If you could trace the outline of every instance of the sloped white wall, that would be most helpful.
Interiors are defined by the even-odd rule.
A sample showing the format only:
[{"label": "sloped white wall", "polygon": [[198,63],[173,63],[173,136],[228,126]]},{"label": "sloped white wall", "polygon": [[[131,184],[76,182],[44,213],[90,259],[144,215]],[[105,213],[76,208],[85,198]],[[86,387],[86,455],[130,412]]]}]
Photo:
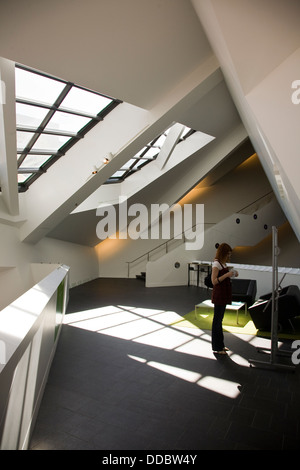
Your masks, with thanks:
[{"label": "sloped white wall", "polygon": [[[157,203],[171,206],[175,203],[212,170],[226,159],[226,171],[235,166],[226,158],[228,154],[239,146],[247,138],[243,126],[238,125],[222,139],[214,141],[189,158],[186,162],[179,164],[167,174],[166,180],[162,178],[153,184],[142,190],[137,194],[135,202],[144,203],[149,209],[151,204]],[[127,277],[127,262],[132,261],[165,242],[167,240],[129,240],[107,239],[98,244],[96,249],[99,260],[99,276],[104,277]],[[211,198],[211,193],[215,194],[215,187],[213,186],[199,190],[199,203],[204,204]],[[262,170],[260,170],[263,182],[256,181],[256,190],[260,196],[270,190],[269,184],[265,187],[266,180]],[[220,211],[218,218],[231,214],[235,206],[230,203],[222,209],[218,201],[215,207]],[[145,259],[141,261],[141,266],[135,264],[135,269],[130,271],[130,276],[134,276],[145,267]],[[243,189],[243,185],[240,180],[235,180],[235,173],[231,184],[236,190]],[[252,194],[244,190],[244,205],[253,201]],[[147,173],[150,169],[146,166],[140,173],[140,177],[143,178],[143,170]],[[251,169],[247,168],[243,172],[249,176]],[[224,195],[220,199],[224,201]],[[232,190],[229,185],[228,191]],[[239,155],[239,162],[242,160]],[[130,177],[127,182],[130,184]],[[232,159],[236,162],[235,157]]]},{"label": "sloped white wall", "polygon": [[220,63],[225,79],[247,131],[260,158],[273,189],[299,241],[300,239],[299,183],[296,175],[299,173],[299,159],[298,152],[300,140],[298,128],[300,105],[292,102],[292,82],[299,78],[300,36],[299,22],[300,6],[299,2],[291,0],[284,1],[278,0],[258,2],[247,0],[221,2],[218,0],[192,0],[193,5],[206,32],[207,36]]},{"label": "sloped white wall", "polygon": [[[147,287],[179,285],[186,285],[188,277],[188,263],[194,260],[202,261],[213,260],[216,252],[215,244],[224,242],[229,243],[233,249],[237,246],[255,246],[258,242],[271,233],[272,225],[279,226],[285,222],[285,217],[280,208],[275,199],[256,212],[257,220],[250,215],[235,213],[221,221],[213,227],[206,230],[204,236],[204,245],[201,250],[193,251],[187,251],[183,244],[177,248],[158,260],[147,263],[146,270],[146,283]],[[180,263],[180,268],[175,267],[175,263]],[[240,219],[240,224],[236,223],[236,218]],[[265,223],[269,228],[264,228]],[[270,263],[273,261],[270,256]],[[251,259],[248,263],[251,264]]]},{"label": "sloped white wall", "polygon": [[[257,157],[253,156],[245,162],[215,181],[209,176],[210,186],[205,186],[205,179],[183,199],[182,203],[204,203],[204,221],[205,225],[204,246],[202,250],[190,251],[185,249],[184,245],[178,239],[176,248],[171,246],[173,242],[169,242],[167,247],[164,240],[106,240],[96,247],[99,258],[99,277],[134,277],[142,271],[146,271],[146,283],[147,287],[169,285],[185,285],[187,281],[187,263],[195,259],[202,260],[213,259],[216,250],[214,244],[226,241],[234,247],[239,246],[254,246],[270,234],[272,225],[280,226],[287,221],[274,195]],[[251,263],[252,252],[248,257],[240,255],[239,263]],[[271,263],[271,255],[266,254],[263,264]],[[142,257],[130,265],[128,272],[128,261],[132,261],[140,256]],[[151,251],[148,259],[147,252],[158,246],[157,250]],[[236,218],[240,218],[240,224],[236,223]],[[181,267],[175,267],[175,263],[179,263]],[[258,218],[252,217],[255,212]]]}]

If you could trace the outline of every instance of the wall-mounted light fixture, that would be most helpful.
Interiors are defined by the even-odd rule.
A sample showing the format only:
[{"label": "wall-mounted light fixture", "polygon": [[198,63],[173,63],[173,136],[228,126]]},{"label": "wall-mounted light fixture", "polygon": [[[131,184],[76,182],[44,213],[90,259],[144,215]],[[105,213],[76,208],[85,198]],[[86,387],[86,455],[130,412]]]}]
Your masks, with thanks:
[{"label": "wall-mounted light fixture", "polygon": [[[113,156],[114,155],[110,152],[103,158],[102,163],[102,164],[106,165],[107,164],[112,160]],[[98,167],[97,168],[95,164],[94,167],[95,168],[92,172],[92,176],[93,175],[97,174],[102,167],[102,165]]]},{"label": "wall-mounted light fixture", "polygon": [[104,164],[108,164],[112,159],[113,158],[113,154],[110,152],[104,157],[103,162]]}]

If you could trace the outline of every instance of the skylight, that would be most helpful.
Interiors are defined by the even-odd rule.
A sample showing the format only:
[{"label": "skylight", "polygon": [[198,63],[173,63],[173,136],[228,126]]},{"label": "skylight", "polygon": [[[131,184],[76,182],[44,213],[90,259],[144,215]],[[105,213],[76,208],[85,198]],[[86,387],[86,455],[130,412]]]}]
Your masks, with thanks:
[{"label": "skylight", "polygon": [[[17,139],[18,183],[20,193],[26,191],[33,182],[45,172],[93,127],[118,105],[121,101],[88,90],[69,82],[35,71],[23,66],[16,65],[16,107]],[[150,162],[156,159],[166,139],[169,128],[144,147],[108,179],[105,183],[119,183]],[[179,142],[185,139],[195,131],[186,127]]]},{"label": "skylight", "polygon": [[[170,129],[168,129],[157,137],[143,148],[127,162],[116,172],[106,181],[106,184],[113,183],[118,183],[124,181],[128,177],[138,170],[139,170],[147,164],[156,159],[167,137],[168,133]],[[178,143],[182,142],[184,140],[196,131],[186,127]]]},{"label": "skylight", "polygon": [[72,83],[37,72],[21,66],[16,66],[16,111],[17,133],[18,175],[19,191],[24,191],[58,159],[62,156],[93,127],[118,105],[120,101],[80,87]]}]

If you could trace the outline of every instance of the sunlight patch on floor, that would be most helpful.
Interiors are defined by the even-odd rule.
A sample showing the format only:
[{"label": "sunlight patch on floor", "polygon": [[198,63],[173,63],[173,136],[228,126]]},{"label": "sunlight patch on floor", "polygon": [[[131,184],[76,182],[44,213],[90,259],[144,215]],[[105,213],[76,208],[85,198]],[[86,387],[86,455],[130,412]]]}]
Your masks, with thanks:
[{"label": "sunlight patch on floor", "polygon": [[185,344],[180,346],[176,348],[176,351],[187,354],[199,357],[211,359],[215,359],[214,358],[213,352],[211,346],[211,340],[209,336],[209,340],[205,338],[207,337],[202,337],[200,338],[196,338],[191,340]]},{"label": "sunlight patch on floor", "polygon": [[83,329],[96,332],[100,330],[115,326],[115,325],[119,326],[132,321],[136,319],[136,317],[133,313],[124,311],[116,308],[110,310],[106,309],[104,313],[101,309],[95,309],[99,312],[91,312],[90,315],[86,312],[88,317],[84,318],[71,319],[67,324]]},{"label": "sunlight patch on floor", "polygon": [[198,381],[197,384],[202,387],[214,392],[221,394],[226,397],[234,399],[240,394],[239,388],[240,384],[232,381],[226,380],[220,378],[209,376],[205,376]]},{"label": "sunlight patch on floor", "polygon": [[138,362],[142,363],[146,365],[162,372],[168,374],[185,381],[196,384],[201,387],[232,399],[236,398],[240,393],[240,389],[239,391],[240,384],[236,382],[211,376],[203,376],[198,372],[174,366],[167,364],[154,361],[147,361],[147,359],[135,356],[128,355],[128,357]]},{"label": "sunlight patch on floor", "polygon": [[151,346],[171,350],[176,350],[180,345],[184,344],[190,340],[190,336],[186,334],[179,331],[173,330],[175,329],[165,327],[160,329],[159,330],[143,336],[135,339],[134,342],[140,343]]},{"label": "sunlight patch on floor", "polygon": [[[120,305],[111,305],[81,312],[65,315],[64,323],[71,326],[136,343],[205,359],[216,360],[211,347],[211,334],[204,330],[181,327],[176,324],[182,317],[173,311],[169,311]],[[129,358],[147,366],[190,383],[196,384],[200,387],[233,399],[239,395],[239,383],[215,377],[202,375],[198,370],[191,370],[171,364],[128,354]],[[237,335],[241,341],[248,342],[251,348],[269,344],[269,341],[248,335]],[[250,367],[247,359],[232,351],[228,351],[228,355],[231,361],[242,367]]]},{"label": "sunlight patch on floor", "polygon": [[181,368],[153,361],[148,361],[147,365],[163,372],[191,383],[194,383],[201,378],[201,374],[200,374],[196,372]]},{"label": "sunlight patch on floor", "polygon": [[182,368],[173,366],[166,364],[154,361],[147,361],[146,359],[136,356],[128,355],[128,357],[138,362],[144,363],[151,367],[168,374],[186,381],[192,383],[196,383],[202,376],[200,373]]},{"label": "sunlight patch on floor", "polygon": [[117,325],[107,329],[103,328],[100,333],[107,335],[126,340],[135,340],[140,337],[157,330],[164,328],[163,326],[151,321],[134,316],[131,321],[125,324]]}]

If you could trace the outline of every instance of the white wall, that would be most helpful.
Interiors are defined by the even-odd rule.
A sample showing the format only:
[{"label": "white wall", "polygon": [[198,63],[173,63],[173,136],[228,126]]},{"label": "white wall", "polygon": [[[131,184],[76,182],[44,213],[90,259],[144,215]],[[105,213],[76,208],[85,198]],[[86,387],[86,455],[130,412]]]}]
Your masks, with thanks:
[{"label": "white wall", "polygon": [[[183,244],[163,257],[155,261],[148,262],[146,266],[146,283],[147,287],[153,287],[179,285],[187,285],[188,277],[188,263],[195,261],[200,261],[211,262],[214,258],[216,250],[215,245],[216,242],[228,242],[233,249],[237,246],[242,246],[249,242],[249,238],[253,237],[253,246],[255,247],[256,242],[260,241],[261,233],[255,227],[255,221],[249,220],[244,221],[242,233],[238,234],[233,234],[231,228],[235,228],[235,220],[237,213],[224,220],[214,228],[208,229],[204,235],[204,245],[201,250],[193,251],[186,251]],[[272,261],[271,254],[272,254],[271,250],[265,253],[264,263],[270,265]],[[273,220],[282,221],[282,212],[274,215]],[[179,268],[174,267],[176,263],[181,263]],[[251,265],[251,256],[247,260]],[[268,235],[272,226],[269,224]],[[280,247],[284,250],[284,246]]]},{"label": "white wall", "polygon": [[[239,147],[246,137],[243,126],[239,125],[218,142],[217,139],[190,157],[186,161],[172,169],[167,175],[150,184],[146,185],[133,199],[128,202],[128,208],[133,201],[143,204],[150,209],[150,204],[166,204],[170,207],[180,199],[194,186],[220,164],[230,152]],[[96,248],[99,261],[99,276],[104,277],[127,277],[127,262],[133,260],[166,241],[165,239],[149,240],[121,240],[107,239],[98,244]],[[246,200],[245,205],[252,200],[252,192],[245,191],[245,187],[240,180],[236,180],[234,174],[229,189],[229,193],[233,184],[236,191],[243,189]],[[230,202],[225,209],[219,204],[215,204],[214,208],[218,213],[218,218],[231,214],[235,206]],[[204,192],[199,190],[200,203],[206,203],[210,198],[210,194],[215,191],[212,184],[212,188],[204,188]],[[142,270],[145,270],[145,258],[140,265],[136,263],[129,276],[134,276]],[[260,195],[269,190],[265,186],[265,178],[261,169],[261,174],[264,178],[263,183],[259,184],[256,179],[256,189]],[[143,180],[145,174],[151,173],[151,166],[148,165],[135,175]],[[225,165],[228,170],[232,168],[232,162],[227,158]],[[131,176],[126,184],[130,185]],[[212,220],[209,217],[206,221]]]},{"label": "white wall", "polygon": [[276,174],[278,190],[281,198],[281,203],[287,215],[290,214],[289,220],[294,227],[296,234],[299,229],[300,213],[300,190],[299,179],[300,161],[299,157],[300,139],[299,125],[300,119],[300,104],[294,104],[291,99],[293,90],[291,86],[293,81],[299,78],[300,47],[281,64],[247,95],[247,101],[253,114],[255,115],[259,128],[263,130],[263,137],[265,141],[266,148],[269,149],[270,165],[270,169],[273,174]]},{"label": "white wall", "polygon": [[70,267],[70,272],[69,276],[70,280],[70,287],[89,281],[98,277],[98,262],[95,250],[94,248],[81,245],[48,238],[43,238],[36,246],[39,255],[38,260],[40,262],[64,264]]},{"label": "white wall", "polygon": [[19,237],[18,228],[0,223],[2,249],[0,253],[0,287],[1,291],[0,302],[0,308],[1,310],[31,287],[45,275],[49,273],[52,264],[54,269],[57,264],[64,264],[70,267],[70,287],[98,277],[98,262],[95,250],[92,248],[61,241],[48,238],[45,238],[35,245],[32,245],[20,242]]},{"label": "white wall", "polygon": [[[186,250],[182,242],[173,250],[169,241],[167,248],[169,252],[166,255],[166,245],[150,253],[148,260],[146,255],[130,265],[129,277],[134,277],[142,271],[146,271],[146,283],[148,287],[168,285],[185,285],[187,281],[187,263],[195,259],[212,259],[215,254],[215,244],[225,241],[234,246],[254,246],[270,234],[272,225],[281,226],[286,219],[274,195],[257,157],[253,156],[224,175],[221,165],[182,199],[181,203],[204,204],[204,219],[205,229],[203,249],[194,251]],[[158,240],[112,240],[108,239],[98,245],[96,249],[99,259],[99,277],[128,277],[128,261],[132,261],[167,241],[162,239]],[[240,258],[239,263],[250,263],[254,256],[252,252]],[[169,185],[175,190],[181,187],[183,178],[179,178],[174,185]],[[201,165],[190,168],[193,174],[201,174]],[[261,264],[268,264],[267,253]],[[228,167],[230,160],[224,163],[225,171]],[[175,268],[175,262],[180,262],[180,268]],[[241,223],[236,225],[236,218],[240,219]],[[299,247],[295,246],[295,253],[299,252]],[[253,213],[257,213],[257,219],[253,218]],[[263,228],[266,223],[269,229]],[[152,201],[156,195],[152,194]]]}]

